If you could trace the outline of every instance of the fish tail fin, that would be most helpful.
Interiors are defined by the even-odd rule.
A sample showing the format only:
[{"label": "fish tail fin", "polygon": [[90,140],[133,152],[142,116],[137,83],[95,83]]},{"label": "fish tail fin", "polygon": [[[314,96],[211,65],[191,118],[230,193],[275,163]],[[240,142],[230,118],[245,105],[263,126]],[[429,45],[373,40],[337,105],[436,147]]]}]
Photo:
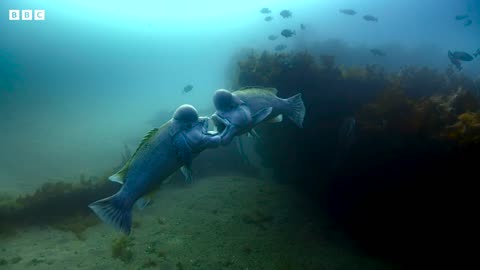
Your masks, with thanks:
[{"label": "fish tail fin", "polygon": [[287,116],[289,118],[299,127],[302,128],[303,126],[303,122],[305,115],[305,106],[302,99],[302,95],[303,94],[299,93],[287,99],[286,100],[289,105],[290,110]]},{"label": "fish tail fin", "polygon": [[132,213],[132,203],[125,199],[121,192],[119,192],[111,196],[94,202],[88,205],[100,219],[104,222],[113,226],[127,235],[129,235],[131,230],[132,218],[131,211]]}]

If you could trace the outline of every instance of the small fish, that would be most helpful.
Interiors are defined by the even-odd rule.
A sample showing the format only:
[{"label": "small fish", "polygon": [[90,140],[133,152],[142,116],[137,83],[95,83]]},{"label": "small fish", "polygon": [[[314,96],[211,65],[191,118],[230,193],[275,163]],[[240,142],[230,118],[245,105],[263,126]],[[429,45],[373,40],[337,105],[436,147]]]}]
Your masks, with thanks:
[{"label": "small fish", "polygon": [[460,61],[467,61],[465,62],[472,61],[474,59],[471,55],[465,52],[461,51],[454,51],[453,53],[450,51],[448,51],[448,54],[450,58],[452,58],[456,59]]},{"label": "small fish", "polygon": [[339,12],[347,15],[355,15],[358,13],[355,10],[351,9],[340,9]]},{"label": "small fish", "polygon": [[475,55],[475,59],[477,56],[480,56],[480,48],[476,50],[473,54],[474,57]]},{"label": "small fish", "polygon": [[291,37],[296,34],[296,32],[288,29],[285,29],[281,31],[281,35],[287,38]]},{"label": "small fish", "polygon": [[448,55],[449,59],[454,66],[460,71],[462,70],[462,66],[460,61],[454,57],[454,54],[450,51],[448,51]]},{"label": "small fish", "polygon": [[454,18],[457,20],[463,20],[469,17],[470,16],[466,14],[464,15],[458,15]]},{"label": "small fish", "polygon": [[273,41],[277,39],[279,37],[276,35],[269,35],[268,38],[269,40]]},{"label": "small fish", "polygon": [[148,196],[160,186],[162,182],[179,169],[183,172],[187,180],[192,180],[191,167],[192,160],[205,149],[218,147],[221,142],[221,135],[208,133],[208,118],[200,117],[193,106],[185,104],[177,108],[172,118],[163,125],[150,131],[140,143],[137,149],[124,166],[116,173],[108,178],[112,181],[122,184],[120,190],[112,196],[93,202],[89,206],[102,221],[113,226],[127,235],[131,233],[132,217],[132,209],[135,202],[141,209],[148,204]]},{"label": "small fish", "polygon": [[283,44],[278,44],[280,45],[275,46],[275,51],[281,51],[287,48],[287,45]]},{"label": "small fish", "polygon": [[465,28],[466,26],[470,26],[472,24],[472,20],[470,19],[468,19],[464,24]]},{"label": "small fish", "polygon": [[378,18],[371,15],[366,15],[362,17],[364,18],[363,19],[367,21],[378,22]]},{"label": "small fish", "polygon": [[268,22],[273,20],[273,17],[271,16],[267,16],[263,19]]},{"label": "small fish", "polygon": [[302,30],[306,30],[306,26],[304,24],[300,24],[301,31]]},{"label": "small fish", "polygon": [[386,55],[382,50],[378,49],[371,49],[370,52],[375,56],[384,56]]},{"label": "small fish", "polygon": [[263,8],[259,11],[263,14],[270,14],[271,12],[272,11],[268,8]]},{"label": "small fish", "polygon": [[280,15],[284,18],[288,18],[292,16],[292,12],[288,10],[284,10],[280,12]]},{"label": "small fish", "polygon": [[224,89],[220,89],[215,92],[213,100],[216,111],[211,118],[217,129],[222,135],[222,145],[228,144],[237,136],[248,133],[252,133],[252,129],[261,122],[270,122],[274,123],[282,121],[284,115],[294,122],[298,127],[302,127],[305,114],[305,107],[300,93],[285,99],[277,97],[277,90],[274,88],[254,88],[250,87],[231,92]]},{"label": "small fish", "polygon": [[187,85],[183,88],[183,92],[186,93],[187,93],[193,90],[193,85],[189,84]]}]

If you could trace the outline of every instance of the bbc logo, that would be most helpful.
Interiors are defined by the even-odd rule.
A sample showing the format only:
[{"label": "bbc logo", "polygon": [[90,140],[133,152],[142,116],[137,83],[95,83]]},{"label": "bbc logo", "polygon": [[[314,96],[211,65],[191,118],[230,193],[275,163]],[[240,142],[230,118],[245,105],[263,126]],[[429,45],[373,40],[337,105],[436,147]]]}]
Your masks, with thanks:
[{"label": "bbc logo", "polygon": [[13,21],[18,20],[34,20],[41,21],[45,20],[45,10],[9,10],[9,20]]}]

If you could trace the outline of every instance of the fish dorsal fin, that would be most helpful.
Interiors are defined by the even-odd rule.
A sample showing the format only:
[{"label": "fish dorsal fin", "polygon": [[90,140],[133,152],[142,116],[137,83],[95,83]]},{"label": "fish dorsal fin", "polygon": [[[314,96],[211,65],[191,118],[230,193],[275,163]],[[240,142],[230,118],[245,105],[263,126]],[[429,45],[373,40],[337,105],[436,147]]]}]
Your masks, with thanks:
[{"label": "fish dorsal fin", "polygon": [[266,91],[270,92],[275,95],[279,94],[278,93],[278,90],[275,88],[271,87],[253,86],[249,86],[247,87],[243,87],[239,89],[232,91],[232,93],[235,92],[240,91],[244,91],[252,89],[257,89]]},{"label": "fish dorsal fin", "polygon": [[154,135],[158,132],[159,128],[154,128],[148,132],[143,138],[134,154],[146,144]]},{"label": "fish dorsal fin", "polygon": [[272,92],[274,95],[277,95],[278,91],[276,88],[261,88],[264,90]]},{"label": "fish dorsal fin", "polygon": [[115,182],[122,184],[126,183],[125,182],[125,179],[129,170],[131,160],[135,157],[139,150],[160,130],[163,126],[159,128],[155,128],[151,130],[146,134],[142,140],[134,153],[131,157],[121,169],[116,173],[108,178],[110,181]]},{"label": "fish dorsal fin", "polygon": [[252,89],[259,89],[269,91],[276,95],[278,92],[279,91],[275,88],[271,87],[255,86],[245,86],[247,87],[242,87],[236,90],[231,91],[233,92],[245,90]]}]

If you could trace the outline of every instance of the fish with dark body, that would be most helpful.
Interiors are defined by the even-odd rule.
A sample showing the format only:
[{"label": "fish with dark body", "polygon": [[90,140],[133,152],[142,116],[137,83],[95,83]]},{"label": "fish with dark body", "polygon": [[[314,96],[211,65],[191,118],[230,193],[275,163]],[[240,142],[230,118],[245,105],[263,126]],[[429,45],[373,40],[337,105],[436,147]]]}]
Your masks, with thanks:
[{"label": "fish with dark body", "polygon": [[460,61],[463,61],[468,62],[473,60],[474,58],[469,54],[465,52],[461,51],[456,51],[454,52],[448,51],[448,56],[451,62],[458,70],[462,70],[463,69]]},{"label": "fish with dark body", "polygon": [[473,55],[475,58],[479,56],[480,56],[480,48],[476,50],[473,54]]},{"label": "fish with dark body", "polygon": [[465,52],[461,51],[454,51],[453,54],[450,50],[448,53],[449,57],[452,57],[460,61],[463,61],[468,62],[473,60],[474,58],[469,54]]},{"label": "fish with dark body", "polygon": [[222,145],[229,144],[235,136],[239,136],[248,133],[252,133],[252,129],[261,122],[281,122],[284,115],[294,122],[299,128],[303,127],[303,121],[305,114],[305,107],[300,93],[285,99],[277,97],[277,90],[273,88],[253,88],[246,88],[230,92],[224,89],[217,90],[214,95],[214,103],[216,111],[211,118],[217,129],[221,133],[222,139]]},{"label": "fish with dark body", "polygon": [[273,17],[271,16],[267,16],[263,19],[268,22],[273,20]]},{"label": "fish with dark body", "polygon": [[449,50],[448,55],[449,59],[452,64],[459,70],[462,70],[462,66],[460,61],[454,57],[452,53]]},{"label": "fish with dark body", "polygon": [[339,12],[347,15],[355,15],[358,13],[355,10],[351,9],[340,9]]},{"label": "fish with dark body", "polygon": [[189,84],[187,85],[183,88],[183,92],[186,93],[187,93],[193,90],[193,85]]},{"label": "fish with dark body", "polygon": [[364,16],[363,17],[363,18],[365,21],[378,22],[378,18],[372,15],[366,15]]},{"label": "fish with dark body", "polygon": [[268,38],[269,40],[273,41],[277,39],[279,37],[276,35],[269,35]]},{"label": "fish with dark body", "polygon": [[195,107],[188,105],[182,105],[175,112],[173,118],[160,127],[152,130],[147,134],[139,145],[136,151],[123,167],[115,174],[109,177],[109,180],[123,184],[120,190],[112,196],[93,202],[89,206],[100,219],[106,223],[112,225],[126,234],[130,234],[132,221],[132,208],[136,201],[140,208],[148,204],[147,196],[157,188],[169,176],[180,168],[185,175],[187,180],[192,180],[190,167],[193,159],[205,149],[219,147],[222,137],[218,134],[209,134],[208,129],[208,117],[199,117]]},{"label": "fish with dark body", "polygon": [[455,16],[455,19],[458,20],[463,20],[469,17],[469,15],[465,14],[463,15],[459,15]]},{"label": "fish with dark body", "polygon": [[470,26],[472,24],[472,20],[470,19],[468,19],[464,24],[464,26]]},{"label": "fish with dark body", "polygon": [[385,52],[381,51],[383,50],[377,49],[371,49],[370,52],[375,56],[384,56],[386,55]]},{"label": "fish with dark body", "polygon": [[280,15],[284,18],[288,18],[292,17],[292,12],[288,10],[282,10],[280,13]]},{"label": "fish with dark body", "polygon": [[260,11],[260,13],[265,14],[270,14],[271,12],[272,11],[268,8],[262,8]]},{"label": "fish with dark body", "polygon": [[285,29],[281,31],[281,35],[287,38],[291,37],[297,33],[293,30],[293,31],[289,29]]},{"label": "fish with dark body", "polygon": [[280,44],[274,47],[275,51],[281,51],[286,49],[287,47],[288,46],[284,44]]}]

